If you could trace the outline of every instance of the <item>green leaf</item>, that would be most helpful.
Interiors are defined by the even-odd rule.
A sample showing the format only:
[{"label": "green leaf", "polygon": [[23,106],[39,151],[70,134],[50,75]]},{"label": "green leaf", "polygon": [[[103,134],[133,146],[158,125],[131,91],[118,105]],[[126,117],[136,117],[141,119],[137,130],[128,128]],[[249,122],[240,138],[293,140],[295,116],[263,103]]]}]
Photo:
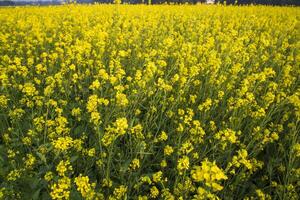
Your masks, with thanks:
[{"label": "green leaf", "polygon": [[47,163],[46,157],[42,154],[38,152],[36,152],[36,153],[41,160],[45,163]]},{"label": "green leaf", "polygon": [[76,156],[72,156],[70,159],[70,162],[75,162],[78,158],[80,156],[74,155]]},{"label": "green leaf", "polygon": [[30,186],[33,190],[37,188],[39,186],[40,180],[37,178],[31,178],[27,181],[30,181]]},{"label": "green leaf", "polygon": [[33,194],[31,199],[33,200],[37,200],[41,198],[38,197],[40,197],[40,193],[41,189],[37,189],[39,190],[36,190]]}]

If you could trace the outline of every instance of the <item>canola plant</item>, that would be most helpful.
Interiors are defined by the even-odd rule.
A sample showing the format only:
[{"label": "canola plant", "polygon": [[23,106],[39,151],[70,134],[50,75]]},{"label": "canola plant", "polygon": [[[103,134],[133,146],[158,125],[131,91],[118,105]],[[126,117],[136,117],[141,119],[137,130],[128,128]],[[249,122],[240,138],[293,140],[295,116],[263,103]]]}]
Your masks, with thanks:
[{"label": "canola plant", "polygon": [[0,199],[77,199],[98,200],[133,199],[141,200],[154,199],[178,200],[223,199],[299,199],[300,183],[300,90],[299,85],[300,65],[300,9],[296,7],[197,5],[148,6],[144,5],[67,5],[63,6],[27,7],[14,7],[0,8]]}]

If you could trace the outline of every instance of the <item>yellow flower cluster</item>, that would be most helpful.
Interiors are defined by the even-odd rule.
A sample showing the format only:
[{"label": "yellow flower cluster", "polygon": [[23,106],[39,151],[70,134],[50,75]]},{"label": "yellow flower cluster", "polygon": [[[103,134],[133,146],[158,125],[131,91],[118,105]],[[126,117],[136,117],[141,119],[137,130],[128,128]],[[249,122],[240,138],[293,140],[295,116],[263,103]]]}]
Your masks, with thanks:
[{"label": "yellow flower cluster", "polygon": [[70,195],[71,181],[68,177],[63,177],[58,180],[58,183],[54,183],[51,187],[51,191],[50,194],[52,199],[62,200],[66,200],[69,199]]},{"label": "yellow flower cluster", "polygon": [[135,170],[139,168],[140,166],[140,160],[136,158],[134,159],[133,159],[130,165],[130,168],[133,170]]},{"label": "yellow flower cluster", "polygon": [[77,188],[77,190],[81,193],[82,197],[88,200],[93,199],[94,199],[95,193],[94,191],[95,183],[90,184],[89,181],[89,177],[80,175],[74,179],[74,183],[76,184]]},{"label": "yellow flower cluster", "polygon": [[219,181],[228,179],[228,177],[224,174],[223,170],[218,167],[215,163],[216,162],[211,162],[206,159],[207,160],[205,160],[201,162],[201,166],[194,166],[194,168],[191,172],[192,177],[194,181],[199,182],[204,182],[206,186],[210,187],[211,188],[216,191],[222,190],[224,188],[217,182]]},{"label": "yellow flower cluster", "polygon": [[101,141],[103,141],[102,142],[104,146],[108,146],[119,136],[121,136],[125,134],[128,127],[127,119],[125,118],[119,118],[113,123],[113,127],[109,126],[110,127],[106,128],[106,131]]},{"label": "yellow flower cluster", "polygon": [[57,140],[53,141],[52,142],[53,147],[57,150],[60,151],[65,151],[72,147],[73,141],[73,139],[71,137],[67,136],[65,137],[59,137]]},{"label": "yellow flower cluster", "polygon": [[189,169],[190,164],[189,159],[187,156],[185,156],[183,157],[178,160],[177,168],[180,172],[181,171]]},{"label": "yellow flower cluster", "polygon": [[222,148],[225,149],[227,145],[227,143],[229,143],[233,144],[237,142],[237,136],[235,135],[239,134],[234,131],[230,129],[227,129],[220,131],[217,133],[216,133],[214,137],[219,140],[221,141]]},{"label": "yellow flower cluster", "polygon": [[56,170],[60,176],[65,176],[65,173],[68,171],[72,171],[72,169],[73,169],[69,160],[63,161],[64,160],[60,161],[56,168]]},{"label": "yellow flower cluster", "polygon": [[[263,162],[259,161],[258,161],[254,158],[250,159],[248,158],[248,154],[247,150],[243,149],[242,149],[237,152],[238,155],[233,156],[232,161],[229,163],[228,164],[227,169],[232,168],[230,167],[234,166],[238,168],[242,166],[249,170],[249,174],[251,174],[259,169],[263,167]],[[231,172],[233,174],[235,174],[235,169],[232,169]]]}]

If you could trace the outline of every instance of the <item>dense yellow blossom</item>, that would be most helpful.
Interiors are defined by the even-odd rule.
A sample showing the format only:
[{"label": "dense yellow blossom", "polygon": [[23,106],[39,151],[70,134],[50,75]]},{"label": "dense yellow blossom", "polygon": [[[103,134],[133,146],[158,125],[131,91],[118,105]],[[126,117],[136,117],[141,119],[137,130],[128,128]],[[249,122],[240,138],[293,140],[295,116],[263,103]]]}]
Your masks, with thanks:
[{"label": "dense yellow blossom", "polygon": [[56,170],[60,176],[65,176],[66,172],[71,171],[73,170],[71,169],[73,169],[71,164],[69,160],[63,161],[63,160],[59,162],[56,168]]},{"label": "dense yellow blossom", "polygon": [[53,173],[51,172],[47,172],[44,177],[45,180],[49,182],[50,181],[53,179]]},{"label": "dense yellow blossom", "polygon": [[186,156],[184,156],[178,160],[177,168],[180,172],[181,171],[189,169],[190,163],[189,158]]},{"label": "dense yellow blossom", "polygon": [[117,93],[116,96],[116,101],[117,105],[122,106],[127,106],[129,102],[125,94],[119,93]]},{"label": "dense yellow blossom", "polygon": [[164,154],[168,156],[169,155],[171,155],[174,151],[172,147],[168,145],[164,148]]},{"label": "dense yellow blossom", "polygon": [[120,186],[116,188],[115,188],[113,192],[114,198],[119,199],[125,198],[123,197],[125,196],[127,191],[127,187],[123,185]]},{"label": "dense yellow blossom", "polygon": [[23,170],[19,170],[18,169],[10,171],[8,175],[7,176],[7,180],[10,181],[16,181],[19,177],[20,179],[21,174]]},{"label": "dense yellow blossom", "polygon": [[32,154],[28,154],[25,160],[25,166],[28,168],[32,168],[36,161],[36,159]]},{"label": "dense yellow blossom", "polygon": [[57,183],[55,183],[51,186],[51,190],[50,194],[52,199],[65,200],[69,199],[70,195],[71,181],[68,177],[63,177],[59,179]]},{"label": "dense yellow blossom", "polygon": [[154,187],[151,187],[150,191],[150,195],[152,198],[156,198],[159,194],[159,191],[156,186],[152,186]]},{"label": "dense yellow blossom", "polygon": [[224,174],[223,170],[218,167],[215,163],[216,162],[211,162],[207,160],[205,160],[201,162],[201,166],[195,166],[191,173],[192,173],[192,178],[197,182],[204,182],[205,184],[206,185],[210,187],[214,190],[221,190],[224,188],[216,182],[228,179],[228,177]]},{"label": "dense yellow blossom", "polygon": [[163,173],[161,172],[163,171],[159,171],[159,172],[154,173],[152,178],[153,180],[153,182],[157,183],[161,181]]},{"label": "dense yellow blossom", "polygon": [[35,87],[34,84],[30,83],[25,83],[22,90],[26,95],[30,96],[34,96],[36,93],[37,92]]},{"label": "dense yellow blossom", "polygon": [[299,199],[300,155],[299,138],[300,98],[299,79],[300,75],[299,64],[299,22],[300,16],[299,7],[200,5],[85,5],[72,3],[58,6],[0,7],[0,199],[141,199],[166,199],[170,200],[201,199]]},{"label": "dense yellow blossom", "polygon": [[293,151],[296,157],[300,157],[300,143],[295,144],[292,148],[293,148]]},{"label": "dense yellow blossom", "polygon": [[65,137],[59,137],[56,141],[55,139],[52,143],[55,149],[57,149],[59,151],[65,151],[72,147],[73,141],[73,139],[71,137],[67,136]]},{"label": "dense yellow blossom", "polygon": [[89,182],[89,178],[87,176],[83,176],[81,175],[77,177],[76,177],[74,181],[77,187],[77,189],[81,194],[83,198],[88,199],[94,199],[95,193],[94,189],[95,185],[95,183],[90,184]]},{"label": "dense yellow blossom", "polygon": [[140,166],[140,160],[136,158],[134,159],[133,159],[130,165],[130,168],[133,170],[135,170],[139,168]]},{"label": "dense yellow blossom", "polygon": [[8,100],[5,95],[0,95],[0,107],[4,107],[3,108],[7,107]]}]

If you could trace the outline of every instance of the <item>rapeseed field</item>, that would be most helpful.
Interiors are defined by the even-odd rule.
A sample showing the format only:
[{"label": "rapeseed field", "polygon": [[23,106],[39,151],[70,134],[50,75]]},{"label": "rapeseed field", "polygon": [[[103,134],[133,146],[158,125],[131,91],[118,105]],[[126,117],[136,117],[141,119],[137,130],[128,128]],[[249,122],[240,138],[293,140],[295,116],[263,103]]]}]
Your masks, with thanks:
[{"label": "rapeseed field", "polygon": [[27,7],[12,7],[0,8],[0,199],[24,200],[51,199],[76,199],[98,200],[135,199],[139,200],[156,199],[176,200],[195,199],[246,199],[299,199],[300,183],[300,90],[299,86],[300,70],[300,11],[299,7],[196,5],[160,5],[156,6],[136,5],[67,5],[63,6]]}]

